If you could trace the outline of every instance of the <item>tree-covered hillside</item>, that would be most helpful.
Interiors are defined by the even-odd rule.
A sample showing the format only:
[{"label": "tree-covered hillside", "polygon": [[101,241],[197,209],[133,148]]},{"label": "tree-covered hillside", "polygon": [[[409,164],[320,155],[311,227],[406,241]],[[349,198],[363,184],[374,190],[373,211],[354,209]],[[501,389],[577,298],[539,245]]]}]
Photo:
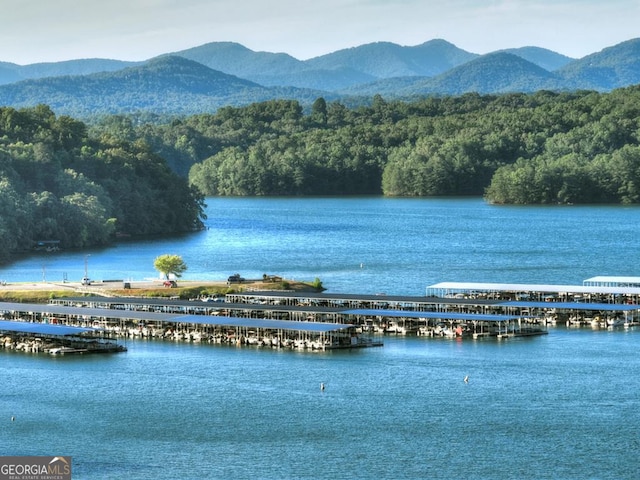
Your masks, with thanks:
[{"label": "tree-covered hillside", "polygon": [[421,99],[414,102],[388,102],[378,95],[369,107],[348,108],[339,103],[318,98],[307,115],[296,101],[272,101],[241,108],[224,108],[214,115],[197,115],[162,126],[147,125],[134,131],[184,173],[191,163],[190,182],[207,195],[306,195],[381,194],[399,196],[481,195],[496,203],[586,203],[590,202],[637,203],[640,199],[640,86],[607,93],[588,92],[487,95],[468,94],[463,96]]},{"label": "tree-covered hillside", "polygon": [[169,234],[194,230],[202,227],[203,204],[201,195],[187,185],[187,181],[170,170],[165,161],[153,152],[141,141],[131,141],[107,134],[90,138],[86,124],[65,116],[56,117],[47,105],[28,109],[0,108],[0,241],[4,247],[0,250],[0,261],[6,261],[14,252],[32,249],[40,241],[58,241],[61,248],[76,248],[108,243],[118,234],[132,235]]}]

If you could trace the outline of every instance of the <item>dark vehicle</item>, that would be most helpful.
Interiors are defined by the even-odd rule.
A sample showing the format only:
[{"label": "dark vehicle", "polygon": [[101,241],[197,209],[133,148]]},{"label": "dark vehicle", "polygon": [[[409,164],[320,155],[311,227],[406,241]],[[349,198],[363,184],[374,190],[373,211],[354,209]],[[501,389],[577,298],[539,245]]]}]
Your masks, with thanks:
[{"label": "dark vehicle", "polygon": [[237,273],[228,277],[228,283],[241,283],[245,281],[245,279],[238,274]]}]

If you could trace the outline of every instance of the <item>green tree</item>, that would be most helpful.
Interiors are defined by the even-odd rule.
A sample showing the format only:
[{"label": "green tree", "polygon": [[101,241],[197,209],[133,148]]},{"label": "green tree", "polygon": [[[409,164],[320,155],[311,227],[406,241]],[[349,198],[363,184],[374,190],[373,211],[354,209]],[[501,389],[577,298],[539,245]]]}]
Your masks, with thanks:
[{"label": "green tree", "polygon": [[165,254],[157,257],[154,262],[154,268],[157,270],[167,279],[169,275],[173,275],[178,278],[187,270],[187,266],[180,255]]},{"label": "green tree", "polygon": [[327,105],[325,99],[322,97],[318,97],[314,102],[312,106],[311,113],[311,117],[313,121],[318,125],[326,125],[327,121]]}]

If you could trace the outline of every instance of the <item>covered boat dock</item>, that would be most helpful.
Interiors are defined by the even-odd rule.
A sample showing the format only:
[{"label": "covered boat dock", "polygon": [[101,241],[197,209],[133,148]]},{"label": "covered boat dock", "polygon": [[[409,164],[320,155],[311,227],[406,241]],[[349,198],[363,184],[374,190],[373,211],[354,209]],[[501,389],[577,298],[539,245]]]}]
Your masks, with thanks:
[{"label": "covered boat dock", "polygon": [[617,287],[615,288],[623,287],[640,288],[640,277],[634,276],[595,276],[583,281],[583,286],[608,287]]},{"label": "covered boat dock", "polygon": [[501,338],[520,336],[540,335],[548,333],[546,329],[535,317],[524,316],[519,314],[515,315],[487,314],[448,312],[425,312],[371,309],[354,309],[342,311],[342,313],[366,318],[377,317],[391,318],[396,319],[387,323],[387,328],[395,328],[394,333],[416,333],[420,335],[441,336],[455,336],[459,337],[467,335],[477,338],[484,336],[494,336]]},{"label": "covered boat dock", "polygon": [[[106,335],[117,337],[146,337],[169,338],[174,340],[207,341],[218,343],[250,344],[317,349],[322,350],[381,346],[382,342],[357,334],[355,326],[351,324],[328,322],[294,321],[198,314],[165,313],[136,310],[125,310],[90,307],[78,307],[50,304],[27,304],[2,302],[0,306],[5,318],[25,320],[41,325],[78,327],[92,330],[99,329]],[[10,321],[6,323],[28,323]]]},{"label": "covered boat dock", "polygon": [[566,302],[511,301],[500,304],[508,312],[525,315],[534,314],[545,319],[545,323],[555,325],[559,321],[569,326],[576,326],[587,325],[595,327],[616,327],[621,326],[628,327],[638,325],[638,314],[639,306],[631,304],[599,303]]},{"label": "covered boat dock", "polygon": [[640,301],[640,287],[618,286],[531,284],[505,283],[451,282],[442,282],[427,287],[426,292],[427,296],[432,296],[445,299],[454,299],[503,300],[563,302],[633,304],[638,305]]},{"label": "covered boat dock", "polygon": [[106,341],[100,337],[100,330],[95,328],[81,327],[63,325],[6,320],[0,320],[0,335],[2,335],[2,348],[20,350],[31,352],[44,352],[54,354],[106,353],[126,351],[126,348],[113,342]]}]

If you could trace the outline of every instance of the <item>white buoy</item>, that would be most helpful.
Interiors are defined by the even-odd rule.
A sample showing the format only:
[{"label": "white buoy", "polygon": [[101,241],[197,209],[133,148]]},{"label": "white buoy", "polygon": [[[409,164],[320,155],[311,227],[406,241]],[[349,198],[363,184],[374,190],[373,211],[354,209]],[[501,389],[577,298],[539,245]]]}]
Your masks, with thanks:
[{"label": "white buoy", "polygon": [[464,377],[464,382],[467,383],[468,383],[469,377],[468,375]]},{"label": "white buoy", "polygon": [[12,422],[15,421],[15,417],[13,416],[11,416],[11,420]]},{"label": "white buoy", "polygon": [[320,386],[320,390],[323,391],[325,390],[325,386],[324,383],[321,383]]}]

